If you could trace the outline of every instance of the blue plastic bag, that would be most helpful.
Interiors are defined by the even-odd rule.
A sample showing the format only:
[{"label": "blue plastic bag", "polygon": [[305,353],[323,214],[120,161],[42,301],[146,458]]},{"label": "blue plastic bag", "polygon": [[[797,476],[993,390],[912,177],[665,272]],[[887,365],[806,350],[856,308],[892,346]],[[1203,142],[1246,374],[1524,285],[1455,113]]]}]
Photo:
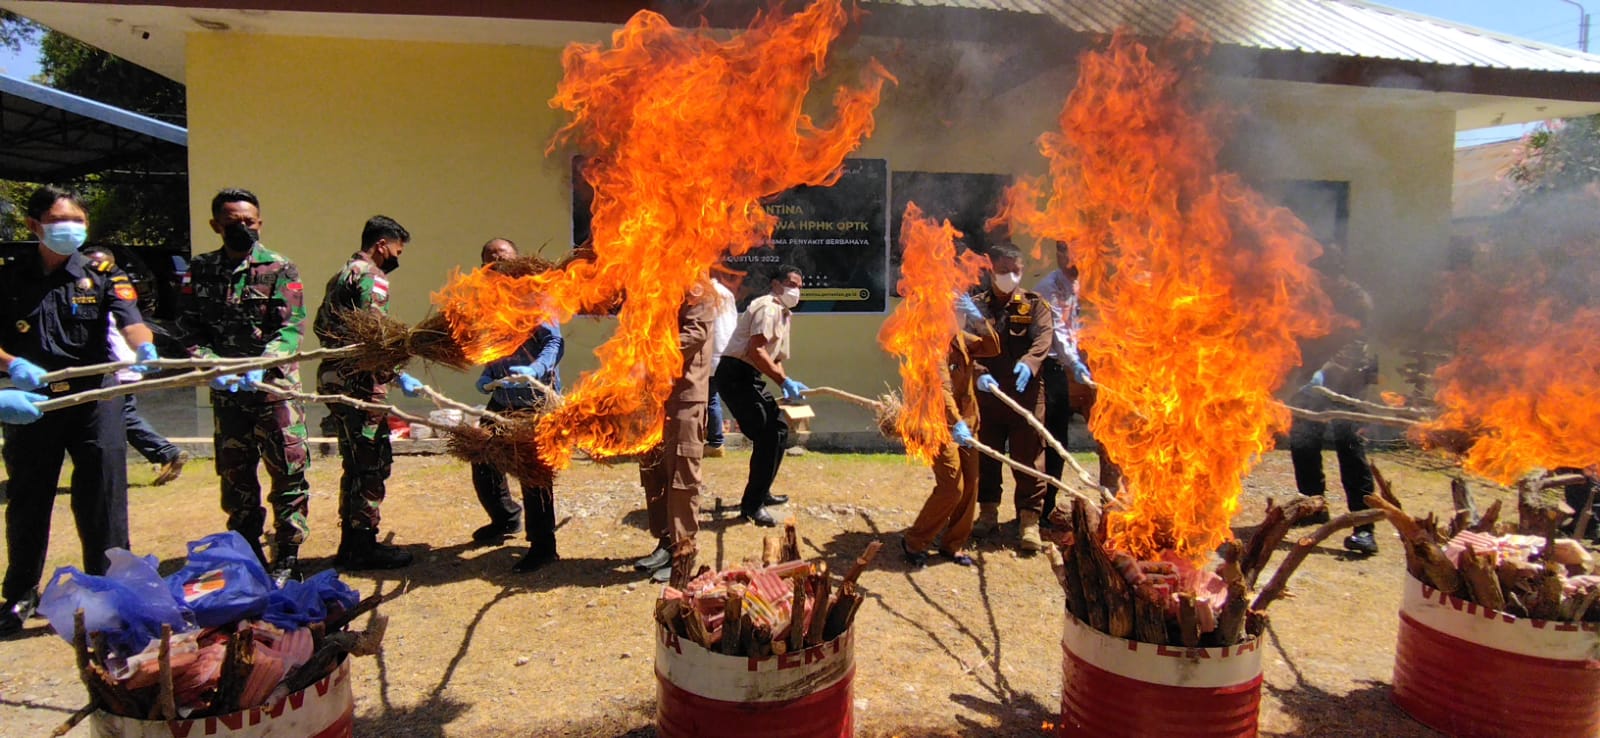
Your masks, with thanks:
[{"label": "blue plastic bag", "polygon": [[123,656],[144,651],[152,640],[160,637],[162,625],[170,625],[175,633],[193,629],[192,617],[172,596],[166,584],[159,575],[155,556],[138,557],[123,549],[109,549],[106,554],[110,563],[106,576],[87,575],[74,567],[62,567],[54,573],[41,598],[39,610],[50,622],[56,633],[70,643],[74,635],[74,613],[80,609],[84,610],[86,632],[104,633],[110,646]]},{"label": "blue plastic bag", "polygon": [[196,624],[203,628],[225,625],[249,618],[257,618],[265,611],[273,586],[271,579],[245,539],[236,532],[214,534],[188,544],[189,555],[183,568],[166,579],[171,596],[193,611]]},{"label": "blue plastic bag", "polygon": [[267,609],[262,619],[278,627],[288,630],[304,627],[313,622],[323,622],[329,617],[329,603],[337,603],[343,611],[354,607],[359,601],[359,593],[339,580],[335,570],[329,569],[315,575],[303,582],[291,580],[269,596]]}]

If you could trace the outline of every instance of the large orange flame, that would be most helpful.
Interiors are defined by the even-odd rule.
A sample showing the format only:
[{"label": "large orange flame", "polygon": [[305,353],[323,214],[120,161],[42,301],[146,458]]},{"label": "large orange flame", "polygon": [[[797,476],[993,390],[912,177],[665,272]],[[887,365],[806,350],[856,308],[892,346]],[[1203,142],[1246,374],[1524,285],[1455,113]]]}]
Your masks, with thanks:
[{"label": "large orange flame", "polygon": [[882,326],[878,340],[887,351],[898,358],[904,396],[904,408],[895,421],[909,454],[926,463],[931,462],[941,446],[951,440],[940,369],[960,328],[953,306],[953,298],[976,284],[988,261],[968,250],[957,256],[956,241],[962,235],[946,220],[942,224],[926,217],[915,203],[908,203],[903,219],[901,233],[904,254],[901,279],[897,287],[903,299]]},{"label": "large orange flame", "polygon": [[1081,56],[1079,79],[1060,116],[1060,132],[1043,135],[1039,143],[1050,164],[1048,201],[1040,181],[1023,181],[1009,194],[1006,214],[1022,229],[1042,238],[1069,242],[1080,271],[1081,296],[1091,309],[1081,339],[1101,390],[1090,428],[1123,470],[1132,497],[1129,509],[1112,514],[1108,544],[1145,559],[1169,550],[1197,562],[1228,537],[1244,476],[1291,418],[1271,394],[1300,360],[1297,338],[1326,333],[1332,309],[1308,264],[1321,249],[1290,211],[1271,205],[1234,175],[1220,170],[1213,114],[1194,101],[1200,44],[1180,40],[1156,58],[1146,46],[1120,33],[1104,49]]},{"label": "large orange flame", "polygon": [[540,423],[541,456],[555,468],[565,468],[574,446],[598,457],[643,452],[659,440],[663,402],[683,363],[676,341],[678,308],[687,295],[710,294],[707,270],[725,254],[739,255],[769,236],[775,222],[761,207],[762,199],[798,185],[830,185],[844,159],[873,130],[873,111],[888,73],[873,61],[864,71],[860,88],[841,88],[834,97],[835,123],[823,128],[801,109],[811,85],[823,72],[828,49],[851,19],[839,0],[819,0],[797,15],[761,14],[746,31],[723,39],[709,29],[675,28],[660,14],[642,10],[613,35],[611,46],[573,44],[563,54],[565,76],[550,104],[572,115],[551,146],[570,145],[588,156],[582,175],[594,190],[592,227],[595,257],[547,274],[513,279],[483,270],[456,276],[434,297],[469,357],[482,361],[509,354],[545,319],[564,321],[580,311],[624,298],[615,335],[596,351],[601,368],[584,374],[562,409]]},{"label": "large orange flame", "polygon": [[[1427,444],[1436,433],[1465,433],[1471,444],[1464,456],[1464,467],[1470,471],[1508,484],[1536,469],[1591,468],[1600,463],[1600,347],[1600,252],[1594,245],[1600,230],[1600,202],[1591,194],[1563,199],[1556,218],[1587,220],[1580,232],[1529,255],[1522,249],[1493,261],[1474,273],[1453,273],[1446,298],[1445,319],[1463,328],[1457,337],[1456,357],[1436,370],[1436,401],[1442,410],[1436,419],[1416,429],[1412,435]],[[1551,226],[1536,215],[1501,230],[1519,242]]]}]

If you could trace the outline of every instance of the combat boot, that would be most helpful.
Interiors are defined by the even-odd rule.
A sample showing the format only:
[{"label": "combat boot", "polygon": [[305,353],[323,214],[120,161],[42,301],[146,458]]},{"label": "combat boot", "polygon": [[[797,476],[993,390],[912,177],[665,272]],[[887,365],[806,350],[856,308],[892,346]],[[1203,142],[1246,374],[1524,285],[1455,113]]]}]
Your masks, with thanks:
[{"label": "combat boot", "polygon": [[413,559],[412,554],[397,547],[377,542],[377,531],[372,529],[352,529],[346,528],[343,532],[334,563],[338,568],[348,570],[394,569],[410,565]]},{"label": "combat boot", "polygon": [[985,537],[991,535],[999,527],[998,514],[999,507],[998,503],[980,503],[978,514],[973,525],[972,536],[977,537]]},{"label": "combat boot", "polygon": [[304,581],[303,573],[298,565],[298,544],[278,544],[274,546],[273,566],[270,571],[270,576],[280,589],[288,580]]},{"label": "combat boot", "polygon": [[1019,550],[1028,553],[1038,552],[1043,546],[1039,524],[1040,514],[1030,511],[1020,511],[1019,516]]}]

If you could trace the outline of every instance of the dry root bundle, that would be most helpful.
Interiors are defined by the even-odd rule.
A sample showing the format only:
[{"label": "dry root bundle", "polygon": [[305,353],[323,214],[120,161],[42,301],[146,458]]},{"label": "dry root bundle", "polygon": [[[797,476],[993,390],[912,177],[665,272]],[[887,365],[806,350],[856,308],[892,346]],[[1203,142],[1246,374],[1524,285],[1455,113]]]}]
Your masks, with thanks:
[{"label": "dry root bundle", "polygon": [[1537,482],[1524,483],[1519,506],[1522,518],[1516,526],[1499,521],[1499,500],[1479,515],[1464,482],[1458,480],[1451,487],[1457,509],[1444,526],[1433,514],[1417,519],[1398,506],[1387,481],[1377,476],[1382,495],[1368,496],[1367,503],[1381,509],[1402,539],[1410,576],[1443,592],[1486,608],[1520,617],[1567,622],[1600,622],[1600,573],[1594,556],[1575,540],[1556,536],[1564,512],[1557,507],[1534,504],[1543,486]]},{"label": "dry root bundle", "polygon": [[877,426],[883,436],[890,439],[897,439],[901,437],[900,431],[898,427],[899,419],[904,410],[904,401],[898,392],[892,391],[878,397],[878,407],[874,409]]},{"label": "dry root bundle", "polygon": [[338,313],[336,335],[344,345],[360,344],[363,350],[346,361],[353,371],[367,373],[383,373],[395,371],[415,357],[463,371],[473,365],[451,335],[446,319],[440,314],[430,315],[414,327],[372,310],[343,310]]},{"label": "dry root bundle", "polygon": [[536,255],[530,255],[494,262],[488,267],[496,272],[511,278],[517,278],[538,275],[557,268],[557,265]]},{"label": "dry root bundle", "polygon": [[447,430],[447,453],[473,464],[488,464],[526,484],[543,487],[553,484],[555,471],[540,459],[536,439],[537,426],[544,415],[530,411],[506,413],[503,420],[482,426],[465,424]]}]

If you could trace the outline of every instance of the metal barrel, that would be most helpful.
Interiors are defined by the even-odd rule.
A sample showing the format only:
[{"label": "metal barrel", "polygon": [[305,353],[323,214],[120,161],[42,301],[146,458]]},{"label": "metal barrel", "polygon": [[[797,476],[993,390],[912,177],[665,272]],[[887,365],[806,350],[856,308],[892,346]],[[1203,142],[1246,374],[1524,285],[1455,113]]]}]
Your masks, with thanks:
[{"label": "metal barrel", "polygon": [[1594,738],[1600,735],[1600,625],[1552,622],[1517,617],[1456,598],[1407,577],[1400,615],[1392,698],[1399,707],[1425,725],[1457,738],[1506,738],[1530,736],[1545,738]]},{"label": "metal barrel", "polygon": [[302,690],[265,705],[221,716],[163,721],[148,721],[112,715],[101,710],[90,717],[90,734],[96,738],[172,738],[179,736],[218,738],[275,738],[281,736],[304,736],[308,738],[352,738],[354,722],[354,702],[350,679],[350,662],[347,658],[329,675]]},{"label": "metal barrel", "polygon": [[830,642],[781,655],[758,658],[738,657],[712,653],[691,640],[680,638],[658,624],[655,665],[657,684],[656,731],[663,738],[843,738],[854,735],[852,684],[854,672],[853,629]]},{"label": "metal barrel", "polygon": [[1247,738],[1257,735],[1262,669],[1258,641],[1251,640],[1236,646],[1215,648],[1186,648],[1144,643],[1108,636],[1078,621],[1069,612],[1062,644],[1064,653],[1062,703],[1058,736],[1066,738]]}]

